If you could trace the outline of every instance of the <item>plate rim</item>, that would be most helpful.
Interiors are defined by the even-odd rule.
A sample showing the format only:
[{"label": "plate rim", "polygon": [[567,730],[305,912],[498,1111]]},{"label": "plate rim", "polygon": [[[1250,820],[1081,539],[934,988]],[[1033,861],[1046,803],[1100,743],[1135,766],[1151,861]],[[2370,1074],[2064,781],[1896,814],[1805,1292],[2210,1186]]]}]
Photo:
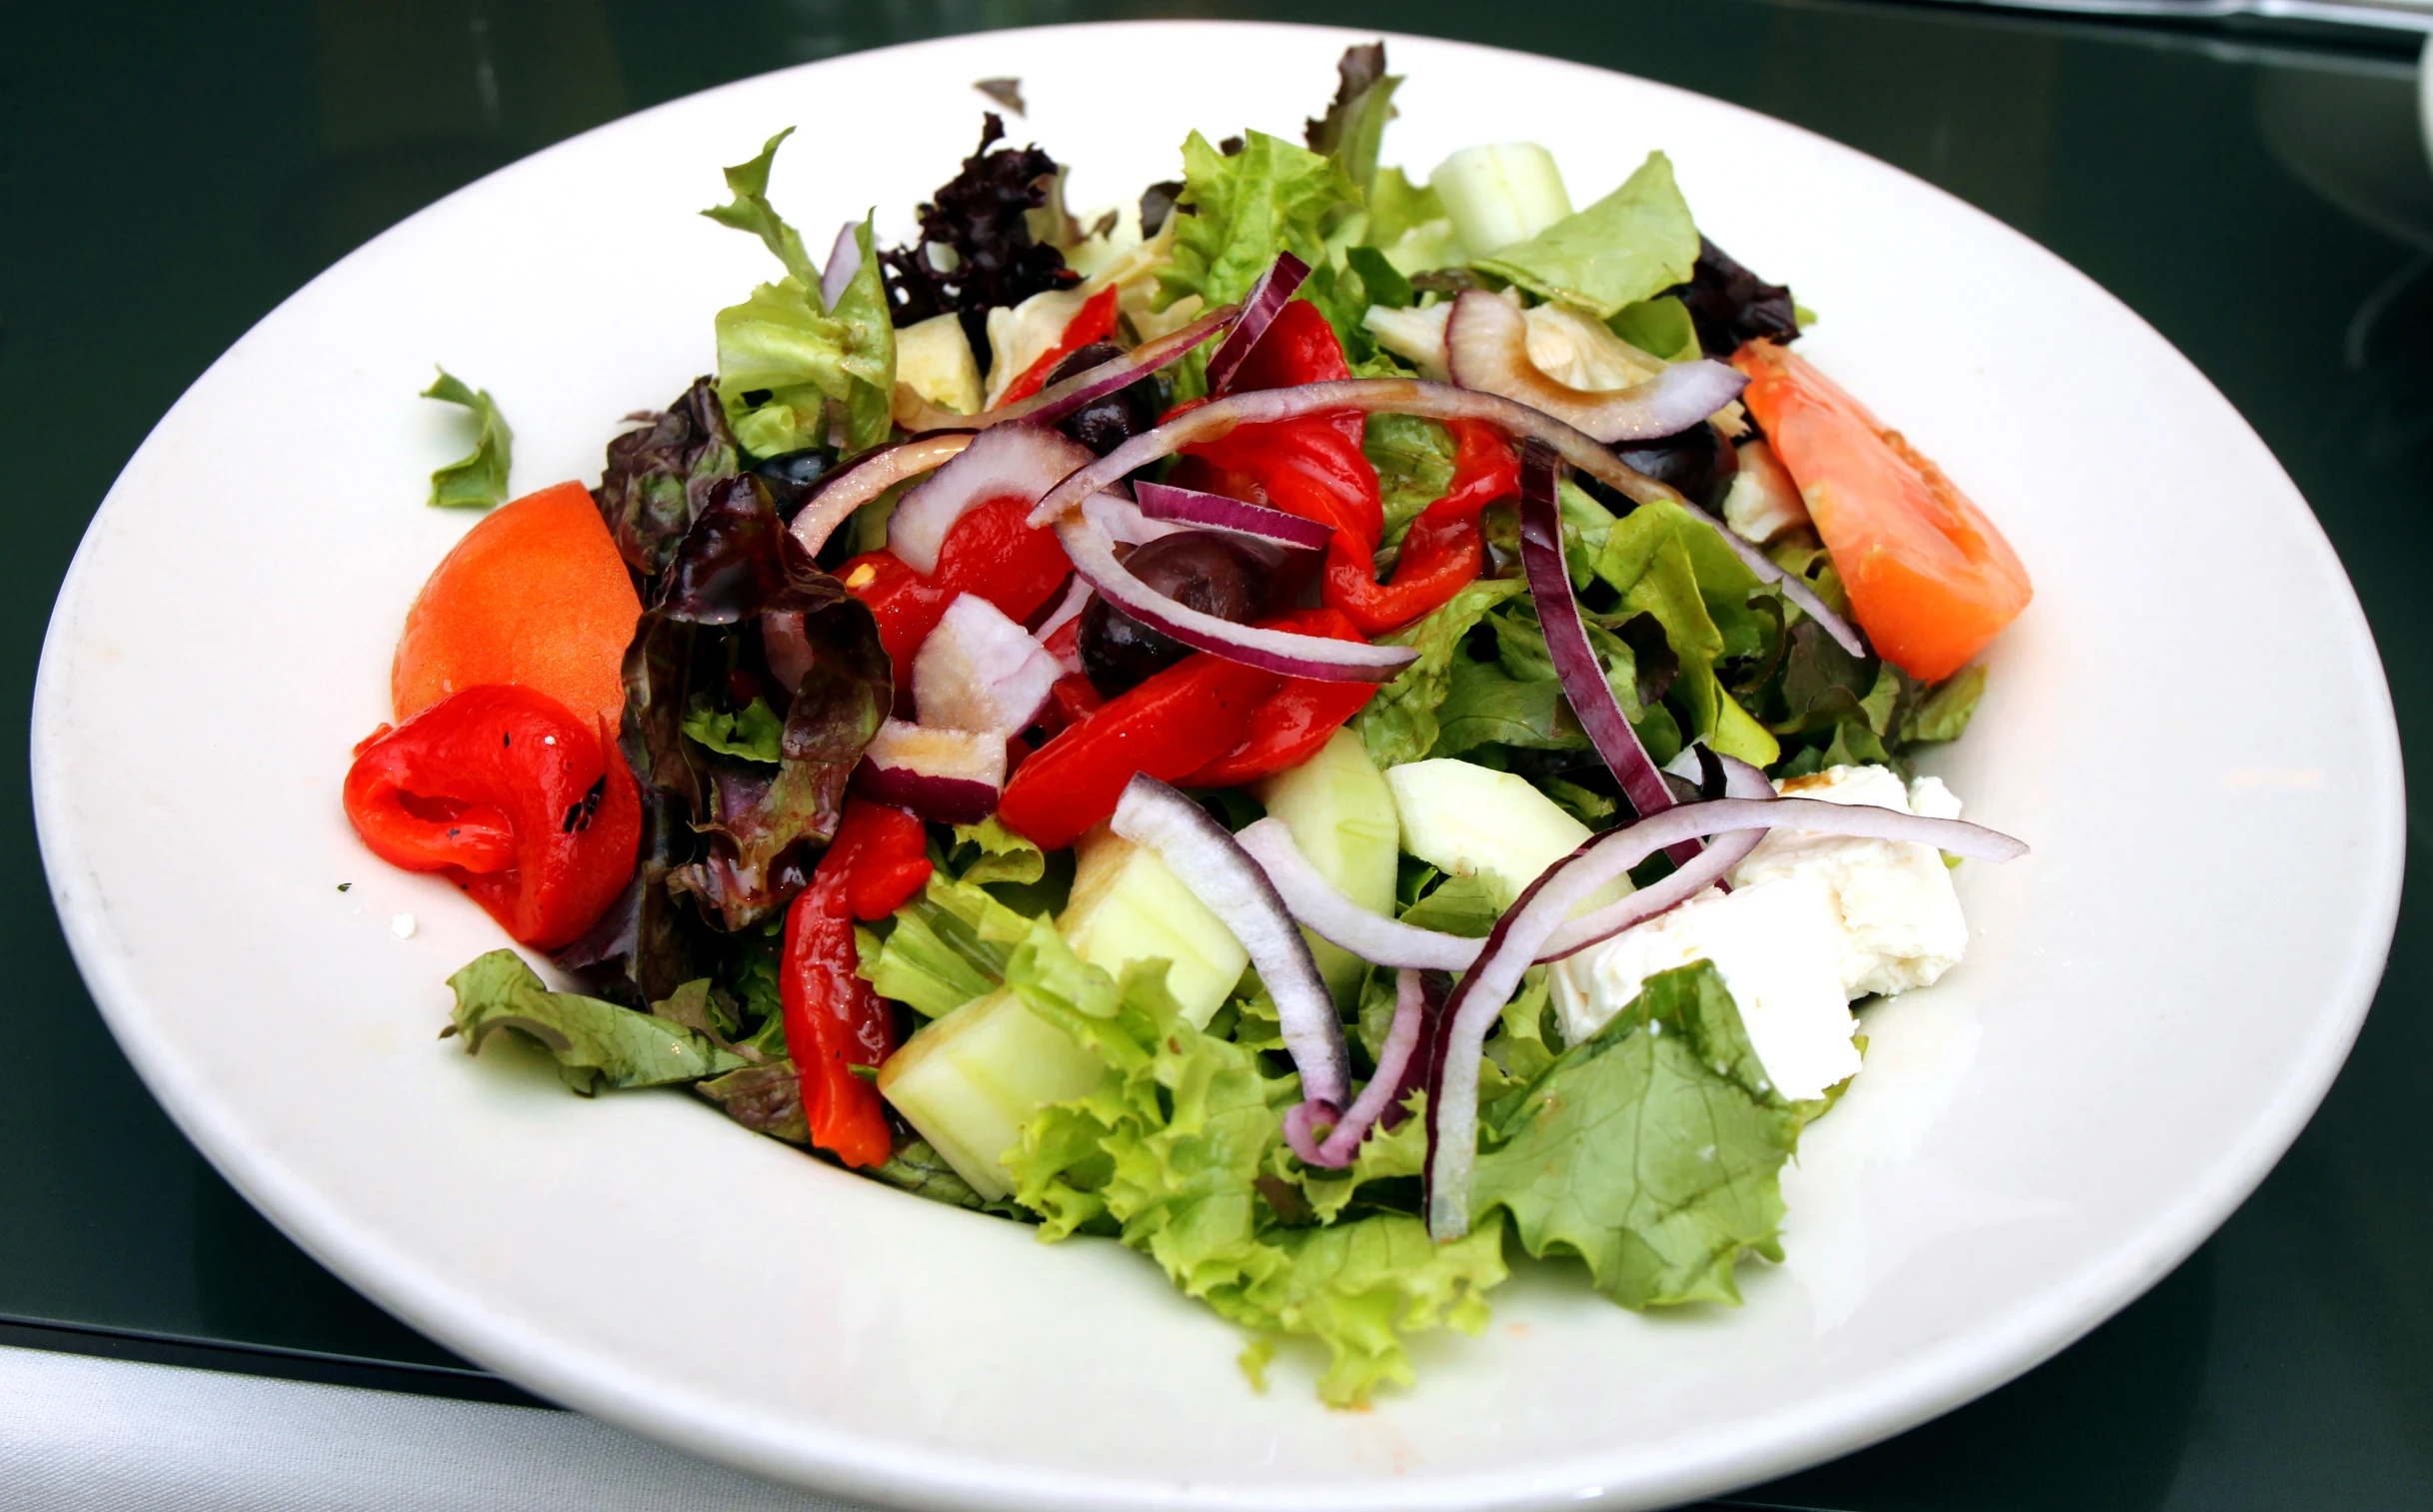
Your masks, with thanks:
[{"label": "plate rim", "polygon": [[782,76],[856,67],[875,57],[952,46],[976,36],[1044,38],[1085,33],[1268,33],[1300,42],[1374,39],[1474,51],[1613,78],[1744,116],[1901,179],[2019,242],[2183,366],[2302,509],[2307,539],[2343,589],[2340,631],[2361,671],[2370,670],[2372,750],[2360,754],[2360,811],[2373,810],[2375,853],[2360,859],[2374,906],[2358,914],[2337,978],[2320,992],[2323,1022],[2268,1104],[2180,1196],[2123,1243],[2025,1306],[1870,1375],[1867,1387],[1684,1437],[1653,1472],[1599,1473],[1591,1451],[1532,1466],[1431,1472],[1420,1485],[1381,1479],[1329,1484],[1322,1500],[1338,1508],[1518,1508],[1605,1502],[1654,1506],[1765,1480],[1880,1441],[2024,1374],[2099,1325],[2183,1262],[2271,1172],[2326,1095],[2369,1011],[2396,927],[2405,862],[2404,770],[2388,679],[2361,603],[2317,515],[2261,438],[2211,380],[2137,312],[2047,247],[1934,184],[1818,132],[1663,81],[1520,49],[1387,30],[1226,20],[1124,20],[963,32],[803,63],[716,85],[611,120],[503,166],[388,228],[287,296],[209,365],[158,420],[104,495],[64,577],[45,633],[33,698],[30,749],[37,841],[64,935],[98,1009],[152,1093],[213,1166],[314,1258],[421,1331],[545,1395],[651,1437],[836,1495],[896,1504],[1006,1509],[1160,1506],[1289,1507],[1311,1503],[1273,1487],[1225,1489],[1093,1476],[1042,1464],[1005,1466],[950,1447],[860,1449],[852,1434],[803,1418],[775,1436],[671,1409],[672,1394],[641,1371],[609,1366],[512,1318],[457,1306],[461,1291],[423,1275],[246,1138],[232,1107],[215,1105],[209,1086],[142,1032],[152,1012],[122,975],[59,780],[69,746],[62,706],[71,614],[88,575],[99,525],[174,415],[286,310],[377,248],[491,181],[607,131]]}]

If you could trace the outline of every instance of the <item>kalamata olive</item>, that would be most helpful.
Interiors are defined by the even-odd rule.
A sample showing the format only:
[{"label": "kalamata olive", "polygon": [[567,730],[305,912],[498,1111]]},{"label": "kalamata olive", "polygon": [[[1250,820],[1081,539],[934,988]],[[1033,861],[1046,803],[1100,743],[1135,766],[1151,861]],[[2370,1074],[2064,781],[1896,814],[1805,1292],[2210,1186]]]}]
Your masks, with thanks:
[{"label": "kalamata olive", "polygon": [[781,454],[760,462],[752,470],[764,482],[781,517],[790,521],[834,462],[826,449],[814,447]]},{"label": "kalamata olive", "polygon": [[[1247,549],[1207,533],[1191,532],[1164,537],[1135,549],[1125,561],[1126,569],[1151,587],[1188,607],[1237,624],[1260,617],[1271,597],[1274,581],[1266,563]],[[1113,607],[1103,598],[1094,598],[1081,618],[1078,646],[1086,675],[1102,696],[1113,697],[1190,655],[1190,649]]]},{"label": "kalamata olive", "polygon": [[1622,463],[1680,492],[1685,498],[1709,511],[1717,510],[1739,466],[1735,449],[1713,425],[1702,423],[1669,438],[1614,449]]},{"label": "kalamata olive", "polygon": [[[1101,456],[1106,456],[1132,436],[1155,427],[1160,409],[1159,392],[1154,378],[1146,378],[1096,400],[1058,422],[1057,429]],[[1124,355],[1122,349],[1110,343],[1097,343],[1076,351],[1057,366],[1048,381],[1052,385]]]}]

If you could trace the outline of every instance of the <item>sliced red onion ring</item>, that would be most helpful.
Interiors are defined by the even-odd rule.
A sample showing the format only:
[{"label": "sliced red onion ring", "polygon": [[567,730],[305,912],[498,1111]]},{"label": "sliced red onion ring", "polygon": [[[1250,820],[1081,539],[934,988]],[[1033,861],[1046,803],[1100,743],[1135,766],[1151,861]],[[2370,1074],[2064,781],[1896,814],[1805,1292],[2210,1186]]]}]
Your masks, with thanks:
[{"label": "sliced red onion ring", "polygon": [[967,593],[955,600],[915,656],[911,683],[921,726],[996,735],[1000,741],[1031,726],[1063,670],[1037,639],[983,597]]},{"label": "sliced red onion ring", "polygon": [[1069,582],[1063,599],[1033,633],[1036,639],[1044,645],[1062,629],[1082,614],[1093,594],[1089,581],[1077,573]]},{"label": "sliced red onion ring", "polygon": [[862,223],[848,220],[841,229],[833,245],[827,264],[820,281],[820,293],[823,311],[833,311],[849,283],[860,269],[861,259],[857,233]]},{"label": "sliced red onion ring", "polygon": [[918,574],[935,573],[945,538],[967,512],[1008,496],[1034,502],[1061,480],[1092,461],[1090,449],[1059,432],[1040,425],[1000,425],[984,431],[945,466],[899,501],[888,526],[888,549]]},{"label": "sliced red onion ring", "polygon": [[1186,531],[1187,527],[1153,519],[1133,500],[1119,492],[1120,486],[1094,495],[1083,503],[1083,515],[1118,544],[1140,546],[1164,537]]},{"label": "sliced red onion ring", "polygon": [[970,447],[976,436],[969,431],[937,431],[865,453],[826,478],[819,489],[799,510],[789,528],[808,554],[816,557],[836,528],[865,505],[899,483],[939,467]]},{"label": "sliced red onion ring", "polygon": [[910,809],[925,819],[950,824],[976,824],[996,810],[1005,779],[1007,755],[1005,735],[923,726],[890,718],[872,740],[854,776],[855,787],[877,800]]},{"label": "sliced red onion ring", "polygon": [[1087,518],[1063,519],[1035,514],[1034,519],[1055,520],[1058,536],[1077,571],[1105,599],[1137,621],[1188,646],[1285,676],[1321,681],[1383,683],[1416,657],[1415,650],[1242,626],[1195,610],[1153,589],[1124,569],[1106,532]]},{"label": "sliced red onion ring", "polygon": [[1531,882],[1486,938],[1475,965],[1461,979],[1429,1038],[1427,1222],[1431,1236],[1442,1242],[1468,1231],[1471,1175],[1476,1151],[1477,1064],[1486,1034],[1529,966],[1546,950],[1572,910],[1607,883],[1658,850],[1684,840],[1744,829],[1783,827],[1822,833],[1917,842],[1976,858],[2005,861],[2026,853],[2027,846],[2014,838],[1966,821],[1930,818],[1892,809],[1782,796],[1769,800],[1729,798],[1680,805],[1593,838]]},{"label": "sliced red onion ring", "polygon": [[1303,1098],[1341,1107],[1349,1095],[1348,1057],[1337,1013],[1304,937],[1260,869],[1216,820],[1179,790],[1145,773],[1137,773],[1129,782],[1110,824],[1115,833],[1156,850],[1172,871],[1241,942],[1276,1008],[1281,1036],[1300,1075]]},{"label": "sliced red onion ring", "polygon": [[[1464,971],[1474,964],[1484,941],[1409,925],[1364,909],[1325,879],[1306,859],[1281,821],[1269,818],[1249,824],[1234,837],[1260,865],[1296,919],[1322,937],[1377,965]],[[1762,840],[1763,828],[1722,833],[1667,876],[1595,911],[1564,921],[1536,957],[1539,964],[1565,957],[1664,912],[1720,881]],[[1772,786],[1757,768],[1725,756],[1728,796],[1771,802]]]},{"label": "sliced red onion ring", "polygon": [[[1337,1114],[1331,1105],[1308,1098],[1286,1112],[1282,1127],[1288,1146],[1307,1165],[1338,1169],[1351,1164],[1369,1128],[1414,1088],[1410,1075],[1428,1007],[1420,971],[1405,968],[1397,973],[1396,1007],[1385,1039],[1379,1049],[1375,1072],[1347,1111]],[[1333,1126],[1323,1140],[1315,1138],[1315,1125],[1329,1122]]]},{"label": "sliced red onion ring", "polygon": [[[1521,447],[1520,557],[1550,658],[1564,695],[1602,759],[1613,773],[1634,813],[1642,818],[1673,806],[1671,788],[1636,737],[1587,638],[1565,560],[1556,492],[1560,461],[1551,449],[1532,438]],[[1672,858],[1684,864],[1697,852],[1695,842],[1686,842]],[[1488,298],[1508,310],[1503,300]]]},{"label": "sliced red onion ring", "polygon": [[1143,481],[1132,486],[1140,512],[1150,520],[1200,527],[1250,537],[1288,547],[1322,551],[1333,533],[1328,527],[1279,510],[1200,491]]},{"label": "sliced red onion ring", "polygon": [[1538,369],[1527,353],[1527,323],[1521,309],[1498,295],[1474,290],[1461,293],[1453,303],[1445,334],[1448,371],[1457,385],[1511,399],[1568,423],[1599,442],[1647,441],[1674,435],[1704,421],[1738,396],[1747,381],[1729,365],[1706,359],[1669,365],[1650,380],[1620,391],[1588,391],[1567,386]]},{"label": "sliced red onion ring", "polygon": [[1206,375],[1209,393],[1220,395],[1226,391],[1233,376],[1310,272],[1308,265],[1289,251],[1281,252],[1247,292],[1241,302],[1239,319],[1207,364]]},{"label": "sliced red onion ring", "polygon": [[1057,486],[1032,515],[1033,524],[1046,524],[1075,510],[1084,499],[1138,469],[1244,424],[1264,424],[1328,412],[1390,413],[1442,420],[1479,420],[1514,438],[1541,440],[1574,467],[1640,503],[1664,501],[1679,505],[1710,526],[1761,581],[1779,586],[1780,591],[1853,655],[1865,655],[1864,645],[1846,622],[1818,599],[1810,587],[1665,485],[1631,469],[1591,437],[1540,411],[1490,393],[1408,379],[1353,379],[1228,395],[1186,413],[1149,432],[1142,433]]}]

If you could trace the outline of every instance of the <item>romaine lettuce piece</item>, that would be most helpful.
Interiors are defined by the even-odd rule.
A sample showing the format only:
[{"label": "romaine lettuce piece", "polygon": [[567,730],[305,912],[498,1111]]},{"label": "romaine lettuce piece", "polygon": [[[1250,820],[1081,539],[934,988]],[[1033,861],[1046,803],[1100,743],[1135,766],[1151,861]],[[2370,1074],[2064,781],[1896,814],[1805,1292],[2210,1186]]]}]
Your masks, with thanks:
[{"label": "romaine lettuce piece", "polygon": [[1473,266],[1548,299],[1567,302],[1608,320],[1634,302],[1648,299],[1690,278],[1700,249],[1698,233],[1665,155],[1656,151],[1615,191],[1587,208],[1557,221],[1518,244],[1474,251]]},{"label": "romaine lettuce piece", "polygon": [[552,1053],[569,1088],[591,1096],[602,1086],[623,1088],[688,1082],[747,1067],[752,1061],[737,1051],[720,1046],[709,1035],[667,1018],[579,994],[552,992],[514,950],[502,948],[479,956],[448,979],[456,997],[449,1033],[463,1035],[469,1053],[476,1052],[493,1033],[505,1028],[537,1042]]}]

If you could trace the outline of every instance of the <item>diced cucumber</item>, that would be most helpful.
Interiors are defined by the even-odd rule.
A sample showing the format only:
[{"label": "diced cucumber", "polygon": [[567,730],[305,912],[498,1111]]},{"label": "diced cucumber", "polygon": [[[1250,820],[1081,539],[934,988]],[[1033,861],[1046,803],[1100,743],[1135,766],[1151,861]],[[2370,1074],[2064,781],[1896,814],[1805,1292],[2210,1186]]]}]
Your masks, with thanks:
[{"label": "diced cucumber", "polygon": [[1196,1027],[1204,1027],[1227,998],[1247,963],[1247,954],[1226,925],[1208,909],[1154,851],[1101,827],[1084,836],[1076,846],[1077,868],[1070,901],[1056,926],[1079,957],[1120,979],[1127,963],[1158,958],[1169,962],[1167,985],[1185,1016]]},{"label": "diced cucumber", "polygon": [[983,386],[975,355],[957,314],[951,312],[896,331],[897,378],[930,403],[968,415],[978,414],[983,404]]},{"label": "diced cucumber", "polygon": [[1474,146],[1454,152],[1432,171],[1429,181],[1468,256],[1474,260],[1528,239],[1573,212],[1561,176],[1549,151],[1531,142]]},{"label": "diced cucumber", "polygon": [[[1399,816],[1402,849],[1450,874],[1482,874],[1493,882],[1498,905],[1506,908],[1544,869],[1586,840],[1592,831],[1521,776],[1449,757],[1398,764],[1384,773]],[[1594,902],[1625,893],[1631,888],[1625,877],[1612,889],[1601,889]]]},{"label": "diced cucumber", "polygon": [[[1344,728],[1305,762],[1264,779],[1256,792],[1270,815],[1281,820],[1314,869],[1359,905],[1391,918],[1401,829],[1393,794],[1359,738]],[[1340,1002],[1357,992],[1366,965],[1356,955],[1311,934],[1310,941],[1320,972]]]},{"label": "diced cucumber", "polygon": [[1105,1064],[1059,1028],[1031,1011],[1014,991],[1003,989],[972,1001],[924,1027],[888,1059],[877,1078],[880,1091],[977,1192],[994,1201],[1010,1194],[1012,1182],[1001,1158],[1017,1144],[1022,1127],[1047,1104],[1081,1096],[1097,1084]]}]

